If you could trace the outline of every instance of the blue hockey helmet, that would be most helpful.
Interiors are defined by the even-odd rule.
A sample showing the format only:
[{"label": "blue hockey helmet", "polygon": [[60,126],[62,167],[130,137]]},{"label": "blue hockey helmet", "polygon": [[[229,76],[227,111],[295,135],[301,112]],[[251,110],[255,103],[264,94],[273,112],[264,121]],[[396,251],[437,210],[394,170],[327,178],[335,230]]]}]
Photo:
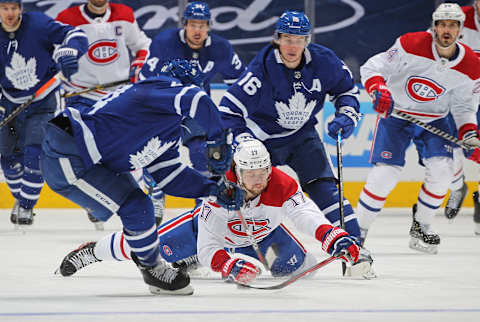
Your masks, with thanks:
[{"label": "blue hockey helmet", "polygon": [[287,11],[282,14],[277,22],[276,29],[276,33],[281,34],[290,34],[295,35],[310,36],[311,26],[308,18],[303,12],[295,11]]},{"label": "blue hockey helmet", "polygon": [[177,78],[185,85],[189,84],[193,84],[202,87],[202,74],[193,66],[187,60],[183,59],[174,59],[169,61],[165,62],[161,68],[160,73],[161,74]]},{"label": "blue hockey helmet", "polygon": [[193,1],[195,2],[188,3],[184,11],[184,23],[188,20],[205,20],[209,21],[211,17],[211,15],[209,7],[205,2],[197,1]]},{"label": "blue hockey helmet", "polygon": [[22,1],[20,0],[0,0],[0,3],[18,3],[21,8],[22,5]]}]

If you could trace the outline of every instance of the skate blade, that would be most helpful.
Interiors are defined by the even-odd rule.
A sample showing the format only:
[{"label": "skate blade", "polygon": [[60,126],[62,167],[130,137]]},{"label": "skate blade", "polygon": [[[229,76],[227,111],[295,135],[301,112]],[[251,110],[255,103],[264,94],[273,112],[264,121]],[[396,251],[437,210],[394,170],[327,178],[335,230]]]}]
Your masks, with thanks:
[{"label": "skate blade", "polygon": [[344,276],[346,277],[357,278],[361,278],[369,280],[372,279],[377,278],[377,276],[373,270],[371,263],[367,262],[362,262],[356,264],[352,266],[347,267]]},{"label": "skate blade", "polygon": [[150,292],[155,295],[176,295],[183,296],[192,295],[194,291],[193,287],[190,285],[188,285],[181,289],[175,290],[167,290],[163,289],[153,286],[150,285],[149,288]]},{"label": "skate blade", "polygon": [[417,239],[412,237],[410,241],[409,246],[411,249],[433,255],[438,254],[438,245],[432,245],[426,244],[421,241]]}]

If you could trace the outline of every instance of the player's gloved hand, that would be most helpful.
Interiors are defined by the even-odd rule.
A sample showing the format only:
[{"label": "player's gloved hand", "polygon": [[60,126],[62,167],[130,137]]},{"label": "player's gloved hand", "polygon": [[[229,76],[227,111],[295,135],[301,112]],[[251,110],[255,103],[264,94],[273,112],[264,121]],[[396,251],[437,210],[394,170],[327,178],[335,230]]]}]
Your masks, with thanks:
[{"label": "player's gloved hand", "polygon": [[227,261],[226,261],[222,268],[222,278],[227,279],[233,280],[239,283],[243,284],[247,284],[255,279],[260,273],[260,269],[253,264],[249,262],[242,259],[236,258],[231,258]]},{"label": "player's gloved hand", "polygon": [[4,107],[0,106],[0,121],[2,121],[5,117],[6,111]]},{"label": "player's gloved hand", "polygon": [[145,63],[148,53],[148,51],[143,49],[137,51],[136,56],[134,60],[131,64],[130,67],[129,78],[131,83],[136,83],[139,79],[139,75],[142,68]]},{"label": "player's gloved hand", "polygon": [[243,205],[245,201],[245,191],[235,184],[230,182],[226,183],[224,179],[225,178],[221,177],[217,179],[216,184],[211,188],[210,195],[214,202],[221,206],[229,211],[235,211],[240,209]]},{"label": "player's gloved hand", "polygon": [[378,81],[370,86],[367,90],[372,98],[373,102],[373,108],[381,117],[386,118],[393,112],[394,102],[391,94],[386,84],[382,81]]},{"label": "player's gloved hand", "polygon": [[71,76],[77,72],[79,67],[78,62],[78,52],[76,49],[62,46],[56,50],[53,56],[54,61],[58,64],[60,69],[65,77],[69,80],[71,79]]},{"label": "player's gloved hand", "polygon": [[232,160],[233,153],[232,148],[233,135],[230,129],[225,129],[222,133],[219,138],[213,141],[206,141],[208,160],[207,160],[209,171],[213,174],[222,175],[230,168]]},{"label": "player's gloved hand", "polygon": [[[357,262],[359,256],[360,248],[357,244],[355,239],[342,229],[338,227],[332,227],[328,229],[329,225],[322,225],[317,231],[317,237],[322,243],[322,250],[334,256],[340,256],[343,261],[353,264],[353,263]],[[318,234],[324,235],[319,237]]]},{"label": "player's gloved hand", "polygon": [[356,111],[353,107],[344,106],[335,114],[335,118],[328,124],[328,135],[334,139],[337,139],[337,134],[340,129],[342,130],[342,137],[346,139],[352,134],[355,127],[356,127],[361,116],[361,114]]},{"label": "player's gloved hand", "polygon": [[[459,139],[462,140],[464,144],[470,147],[475,148],[479,148],[480,146],[480,141],[478,138],[478,134],[476,129],[469,130],[465,131],[462,131],[462,128],[460,128],[459,133]],[[474,125],[472,125],[472,127],[477,127]]]},{"label": "player's gloved hand", "polygon": [[464,148],[464,154],[466,158],[473,161],[478,164],[480,164],[480,148],[472,148],[474,149],[465,150]]}]

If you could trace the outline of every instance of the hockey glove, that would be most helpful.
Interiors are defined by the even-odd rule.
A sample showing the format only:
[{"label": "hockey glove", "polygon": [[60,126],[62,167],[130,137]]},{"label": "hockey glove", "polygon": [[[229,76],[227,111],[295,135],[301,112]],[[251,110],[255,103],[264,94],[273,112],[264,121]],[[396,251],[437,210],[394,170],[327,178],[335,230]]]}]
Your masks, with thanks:
[{"label": "hockey glove", "polygon": [[477,126],[474,124],[465,124],[459,129],[458,133],[459,139],[462,140],[465,145],[472,148],[479,148],[480,146],[480,140],[478,139]]},{"label": "hockey glove", "polygon": [[213,198],[216,203],[222,207],[230,211],[234,211],[238,210],[243,206],[245,199],[245,192],[237,185],[230,182],[226,183],[223,177],[218,179],[215,186],[213,186],[210,192],[210,197]]},{"label": "hockey glove", "polygon": [[77,72],[79,67],[78,62],[78,52],[76,49],[68,47],[63,47],[63,46],[55,51],[53,58],[59,67],[65,77],[69,80],[71,79],[71,76]]},{"label": "hockey glove", "polygon": [[335,118],[328,124],[328,135],[336,140],[338,131],[342,129],[342,137],[346,139],[352,134],[355,127],[356,127],[361,116],[361,114],[356,111],[353,107],[344,106],[335,114]]},{"label": "hockey glove", "polygon": [[386,118],[393,112],[394,102],[391,94],[383,78],[381,77],[375,77],[370,79],[365,83],[365,87],[367,91],[372,98],[373,102],[373,108],[381,117]]},{"label": "hockey glove", "polygon": [[148,52],[147,50],[139,50],[136,55],[136,56],[135,60],[131,63],[130,68],[129,78],[131,83],[136,83],[139,79],[139,75],[142,68],[145,62]]},{"label": "hockey glove", "polygon": [[6,111],[4,107],[0,106],[0,121],[2,121],[5,117],[5,115]]},{"label": "hockey glove", "polygon": [[229,169],[231,165],[233,152],[232,151],[232,147],[233,135],[229,129],[223,131],[219,138],[213,141],[207,141],[208,166],[209,170],[212,174],[218,175],[222,175]]},{"label": "hockey glove", "polygon": [[243,284],[247,284],[255,279],[260,273],[260,269],[253,264],[249,262],[242,259],[236,258],[232,258],[225,262],[222,268],[222,278],[227,279],[233,280],[239,283]]},{"label": "hockey glove", "polygon": [[340,256],[343,261],[353,264],[353,263],[357,262],[359,256],[360,248],[357,244],[355,239],[342,229],[338,227],[333,227],[329,225],[321,225],[317,230],[316,235],[317,239],[322,242],[322,250],[334,256]]}]

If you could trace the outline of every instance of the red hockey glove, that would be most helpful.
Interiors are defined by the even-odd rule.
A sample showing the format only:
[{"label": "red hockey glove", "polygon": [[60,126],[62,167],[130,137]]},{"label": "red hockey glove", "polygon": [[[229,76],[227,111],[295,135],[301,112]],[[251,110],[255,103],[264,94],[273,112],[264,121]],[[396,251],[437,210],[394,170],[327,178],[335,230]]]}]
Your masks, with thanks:
[{"label": "red hockey glove", "polygon": [[356,243],[355,239],[350,236],[347,232],[342,229],[338,227],[334,227],[329,225],[321,225],[316,232],[316,238],[322,242],[322,250],[334,256],[339,256],[343,254],[341,257],[342,260],[346,262],[353,263],[357,262],[359,256],[360,248]]},{"label": "red hockey glove", "polygon": [[367,91],[372,98],[373,102],[373,108],[381,117],[386,118],[392,113],[394,105],[393,99],[391,94],[383,78],[379,77],[375,77],[370,79],[365,83],[365,87]]},{"label": "red hockey glove", "polygon": [[134,83],[138,81],[140,72],[145,62],[148,52],[147,50],[139,50],[136,55],[136,56],[135,60],[131,63],[130,68],[130,72],[129,76],[131,84],[132,83]]},{"label": "red hockey glove", "polygon": [[242,259],[236,258],[231,258],[227,261],[226,261],[222,268],[222,278],[227,279],[227,278],[233,280],[242,284],[247,284],[256,278],[257,275],[260,274],[260,269],[253,264]]}]

